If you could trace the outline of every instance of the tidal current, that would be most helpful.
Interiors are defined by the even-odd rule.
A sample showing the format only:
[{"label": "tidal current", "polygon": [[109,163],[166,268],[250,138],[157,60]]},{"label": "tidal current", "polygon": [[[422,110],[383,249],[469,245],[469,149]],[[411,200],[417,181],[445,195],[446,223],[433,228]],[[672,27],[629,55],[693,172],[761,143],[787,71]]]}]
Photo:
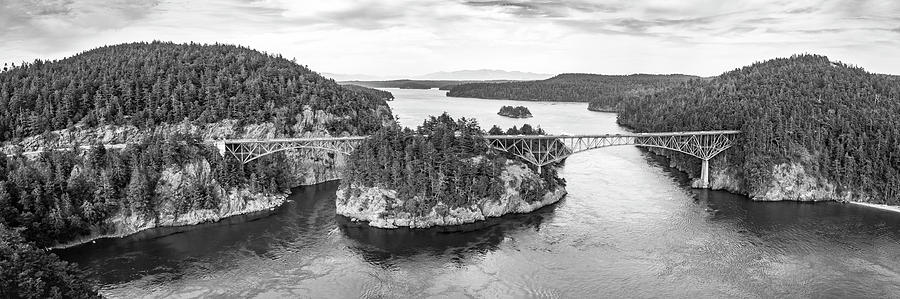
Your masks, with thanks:
[{"label": "tidal current", "polygon": [[[485,298],[716,297],[756,298],[761,297],[900,297],[900,213],[841,203],[752,202],[746,197],[725,192],[690,189],[685,175],[666,166],[665,160],[630,145],[593,150],[569,157],[559,175],[567,180],[568,196],[558,203],[529,214],[504,216],[454,233],[437,230],[386,230],[350,224],[333,212],[337,181],[294,189],[288,203],[272,212],[241,216],[184,230],[154,230],[121,239],[106,239],[54,252],[67,260],[76,262],[101,284],[103,294],[110,297],[303,297],[326,298],[371,297],[481,297]],[[454,117],[476,118],[485,130],[495,123],[505,128],[526,123],[538,125],[550,133],[587,134],[626,132],[616,124],[616,114],[586,111],[586,103],[557,103],[447,98],[443,91],[389,89],[397,99],[389,103],[402,125],[416,127],[428,116],[448,112]],[[511,119],[496,115],[502,105],[527,106],[535,116],[528,119]]]}]

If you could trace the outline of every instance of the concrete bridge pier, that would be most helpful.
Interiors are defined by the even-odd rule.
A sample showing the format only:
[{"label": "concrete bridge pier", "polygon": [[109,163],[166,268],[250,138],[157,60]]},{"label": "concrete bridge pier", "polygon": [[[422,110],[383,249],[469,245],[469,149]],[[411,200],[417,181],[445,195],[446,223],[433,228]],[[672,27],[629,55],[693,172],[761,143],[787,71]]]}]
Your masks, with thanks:
[{"label": "concrete bridge pier", "polygon": [[700,186],[699,188],[704,189],[708,189],[709,187],[709,159],[701,159],[702,161],[701,167]]}]

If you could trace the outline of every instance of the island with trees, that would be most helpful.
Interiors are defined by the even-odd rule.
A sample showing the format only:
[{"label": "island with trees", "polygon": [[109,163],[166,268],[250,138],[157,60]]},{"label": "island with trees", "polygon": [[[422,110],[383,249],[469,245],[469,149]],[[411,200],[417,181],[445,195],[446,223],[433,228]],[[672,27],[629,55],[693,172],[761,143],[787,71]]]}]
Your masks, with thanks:
[{"label": "island with trees", "polygon": [[[817,55],[796,55],[761,62],[725,73],[710,80],[692,80],[662,92],[628,99],[620,104],[619,123],[641,132],[707,130],[723,129],[744,131],[738,144],[711,161],[711,187],[749,195],[753,200],[848,201],[900,205],[900,107],[900,80],[895,76],[877,74]],[[671,157],[673,164],[694,175],[699,173],[697,160],[681,154],[660,152]]]},{"label": "island with trees", "polygon": [[533,116],[527,107],[523,106],[502,106],[497,115],[513,118],[529,118]]},{"label": "island with trees", "polygon": [[[60,60],[25,62],[0,74],[0,226],[20,236],[0,245],[19,249],[63,247],[102,237],[123,236],[154,227],[190,225],[274,208],[284,203],[290,188],[340,178],[344,157],[300,150],[281,151],[244,165],[232,157],[224,157],[205,141],[224,138],[259,138],[366,135],[394,122],[385,100],[390,93],[362,88],[346,88],[290,60],[243,47],[219,44],[182,44],[155,42],[104,46]],[[128,144],[123,149],[106,149],[104,144]],[[23,152],[44,150],[40,154],[25,156]],[[15,269],[3,266],[1,276]]]},{"label": "island with trees", "polygon": [[[337,193],[336,212],[353,220],[367,222],[370,226],[384,228],[408,227],[417,228],[466,224],[511,213],[525,213],[556,202],[566,194],[565,181],[557,176],[557,165],[545,166],[540,170],[511,156],[491,152],[483,138],[484,133],[475,120],[462,118],[455,120],[446,113],[427,120],[415,130],[393,126],[384,127],[363,143],[350,157],[344,178]],[[525,125],[522,129],[514,128],[507,131],[513,134],[539,134],[544,132]],[[490,134],[504,133],[499,128],[493,127]]]}]

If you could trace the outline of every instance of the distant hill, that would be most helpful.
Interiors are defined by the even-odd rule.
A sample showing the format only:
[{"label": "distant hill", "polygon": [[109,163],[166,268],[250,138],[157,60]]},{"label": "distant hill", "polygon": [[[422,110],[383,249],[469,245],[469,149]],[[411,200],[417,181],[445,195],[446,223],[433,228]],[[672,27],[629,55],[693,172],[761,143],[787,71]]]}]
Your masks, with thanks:
[{"label": "distant hill", "polygon": [[551,74],[543,74],[526,72],[497,70],[481,69],[479,70],[465,70],[446,72],[437,72],[415,77],[412,79],[425,80],[453,80],[476,81],[501,80],[539,80],[548,78],[552,76]]},{"label": "distant hill", "polygon": [[561,74],[545,80],[508,82],[502,83],[474,83],[457,85],[450,89],[447,96],[495,99],[505,99],[531,101],[590,102],[607,102],[614,106],[623,96],[660,90],[673,84],[699,78],[695,76],[683,75],[650,75],[646,74],[624,75],[570,74]]},{"label": "distant hill", "polygon": [[[743,141],[713,162],[712,186],[748,194],[759,200],[849,200],[900,205],[900,86],[900,79],[895,76],[876,74],[816,55],[798,55],[788,58],[780,58],[758,63],[728,72],[709,80],[694,80],[657,93],[630,98],[620,104],[619,122],[640,131],[675,131],[729,129],[743,130]],[[674,154],[674,164],[695,173],[699,164],[695,159]]]},{"label": "distant hill", "polygon": [[393,94],[387,91],[372,88],[358,85],[350,84],[341,85],[350,90],[354,91],[387,101],[393,100],[394,98]]},{"label": "distant hill", "polygon": [[90,127],[109,124],[147,127],[165,123],[177,123],[185,120],[209,123],[227,119],[239,119],[248,123],[272,122],[285,126],[279,130],[291,133],[295,115],[302,115],[304,107],[350,118],[335,118],[327,125],[334,135],[344,132],[362,134],[380,127],[381,121],[375,114],[377,106],[386,106],[382,96],[347,89],[303,66],[281,57],[264,54],[248,48],[228,45],[181,44],[155,42],[125,44],[96,48],[59,61],[37,61],[0,73],[0,141],[39,134],[80,124]]},{"label": "distant hill", "polygon": [[331,78],[337,81],[347,82],[354,81],[397,81],[403,79],[418,81],[467,81],[471,82],[490,81],[511,81],[534,80],[546,79],[552,76],[551,74],[545,74],[515,71],[481,69],[479,70],[464,70],[430,73],[422,75],[411,75],[403,76],[355,74],[322,73],[323,76]]},{"label": "distant hill", "polygon": [[428,89],[437,88],[443,90],[448,90],[452,87],[461,84],[477,82],[510,82],[507,80],[481,81],[467,81],[445,80],[421,80],[404,79],[400,80],[372,81],[343,81],[339,84],[348,85],[357,85],[372,88],[390,88],[413,89]]},{"label": "distant hill", "polygon": [[351,74],[329,73],[321,73],[321,75],[325,77],[334,79],[336,81],[374,81],[389,80],[394,78],[382,76],[377,75],[357,74]]}]

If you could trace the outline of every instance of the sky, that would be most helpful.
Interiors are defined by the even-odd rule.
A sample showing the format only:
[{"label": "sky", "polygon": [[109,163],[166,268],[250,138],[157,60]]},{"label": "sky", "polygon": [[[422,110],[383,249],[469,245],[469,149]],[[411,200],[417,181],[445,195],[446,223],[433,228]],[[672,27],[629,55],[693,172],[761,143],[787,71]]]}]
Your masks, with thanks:
[{"label": "sky", "polygon": [[0,63],[64,58],[98,46],[137,41],[163,41],[238,44],[292,58],[318,72],[402,77],[440,71],[472,69],[498,69],[552,74],[574,72],[610,74],[654,73],[677,73],[710,76],[767,59],[805,53],[819,54],[878,73],[900,74],[900,0],[757,0],[733,1],[701,0],[679,1],[655,0],[569,1],[547,0],[298,0],[0,0]]}]

